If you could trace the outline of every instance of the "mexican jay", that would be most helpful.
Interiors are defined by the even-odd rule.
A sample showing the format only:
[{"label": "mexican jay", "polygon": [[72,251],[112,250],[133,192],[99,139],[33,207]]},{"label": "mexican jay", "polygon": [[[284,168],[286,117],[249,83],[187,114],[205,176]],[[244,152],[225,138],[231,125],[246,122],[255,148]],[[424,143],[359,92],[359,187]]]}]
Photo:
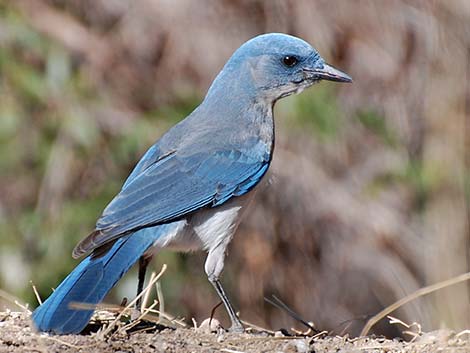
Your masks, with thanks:
[{"label": "mexican jay", "polygon": [[274,142],[273,106],[279,99],[301,91],[322,79],[340,82],[352,82],[349,76],[327,64],[313,47],[301,39],[283,34],[272,33],[258,36],[244,43],[231,57],[211,85],[202,103],[187,117],[164,134],[145,154],[128,177],[120,191],[104,210],[93,231],[74,248],[73,258],[88,255],[63,281],[44,303],[35,310],[32,317],[37,330],[60,334],[79,333],[84,329],[93,313],[93,309],[83,310],[71,307],[70,303],[98,304],[133,264],[139,261],[139,290],[142,290],[146,266],[154,253],[163,247],[183,251],[203,250],[208,253],[204,271],[224,304],[230,318],[232,331],[243,331],[242,324],[226,295],[219,280],[223,270],[226,250],[237,228],[242,214],[253,197],[253,190],[266,174],[273,156]]}]

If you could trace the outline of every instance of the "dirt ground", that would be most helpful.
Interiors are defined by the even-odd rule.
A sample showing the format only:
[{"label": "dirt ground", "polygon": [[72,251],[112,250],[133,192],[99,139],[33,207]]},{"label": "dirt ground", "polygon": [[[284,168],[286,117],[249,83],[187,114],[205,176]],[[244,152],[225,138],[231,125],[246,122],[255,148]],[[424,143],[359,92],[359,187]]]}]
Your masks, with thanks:
[{"label": "dirt ground", "polygon": [[211,333],[204,329],[160,327],[156,330],[154,324],[151,332],[144,332],[137,327],[124,333],[115,332],[102,338],[99,333],[78,335],[56,336],[35,333],[31,328],[29,313],[11,312],[2,312],[0,316],[0,352],[140,352],[226,352],[230,353],[249,352],[313,352],[317,353],[328,352],[470,352],[470,331],[464,331],[457,334],[447,330],[443,330],[421,334],[412,342],[367,337],[352,339],[345,337],[319,337],[283,336],[280,332],[275,335],[264,333],[248,333],[240,334],[228,333],[222,330]]}]

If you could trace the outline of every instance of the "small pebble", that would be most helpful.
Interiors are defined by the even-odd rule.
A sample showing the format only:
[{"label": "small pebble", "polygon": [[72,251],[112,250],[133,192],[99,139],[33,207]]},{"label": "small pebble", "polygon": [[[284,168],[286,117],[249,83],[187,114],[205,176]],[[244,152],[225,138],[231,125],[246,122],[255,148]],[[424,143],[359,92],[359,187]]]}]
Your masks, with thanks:
[{"label": "small pebble", "polygon": [[300,339],[296,339],[289,342],[285,345],[284,352],[287,353],[305,353],[309,352],[309,346],[305,340]]},{"label": "small pebble", "polygon": [[219,321],[218,320],[213,318],[213,319],[208,318],[204,320],[198,328],[197,330],[199,330],[203,332],[210,333],[218,332],[221,327],[222,327]]}]

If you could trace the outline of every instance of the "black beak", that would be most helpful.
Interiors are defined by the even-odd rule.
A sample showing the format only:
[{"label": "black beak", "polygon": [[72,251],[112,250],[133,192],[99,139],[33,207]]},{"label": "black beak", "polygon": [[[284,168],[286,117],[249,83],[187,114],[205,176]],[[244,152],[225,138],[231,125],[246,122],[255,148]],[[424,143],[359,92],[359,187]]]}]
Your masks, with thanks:
[{"label": "black beak", "polygon": [[310,69],[304,69],[305,72],[309,74],[313,78],[322,79],[331,81],[348,83],[352,82],[352,77],[328,64],[324,63],[322,68]]}]

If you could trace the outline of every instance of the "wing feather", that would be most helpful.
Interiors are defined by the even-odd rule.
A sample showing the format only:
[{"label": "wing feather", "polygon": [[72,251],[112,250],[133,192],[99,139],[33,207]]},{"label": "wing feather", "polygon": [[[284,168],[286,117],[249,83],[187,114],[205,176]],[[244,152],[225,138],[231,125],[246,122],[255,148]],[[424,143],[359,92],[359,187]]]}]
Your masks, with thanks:
[{"label": "wing feather", "polygon": [[270,154],[266,153],[261,156],[256,157],[238,150],[217,151],[209,154],[205,153],[198,153],[182,156],[174,151],[159,157],[155,155],[156,150],[153,146],[139,163],[125,183],[121,191],[110,203],[106,208],[97,223],[95,231],[76,246],[73,256],[78,257],[106,243],[132,231],[142,228],[173,221],[204,207],[215,207],[222,204],[235,196],[241,196],[253,188],[260,180],[267,171],[270,160]]}]

